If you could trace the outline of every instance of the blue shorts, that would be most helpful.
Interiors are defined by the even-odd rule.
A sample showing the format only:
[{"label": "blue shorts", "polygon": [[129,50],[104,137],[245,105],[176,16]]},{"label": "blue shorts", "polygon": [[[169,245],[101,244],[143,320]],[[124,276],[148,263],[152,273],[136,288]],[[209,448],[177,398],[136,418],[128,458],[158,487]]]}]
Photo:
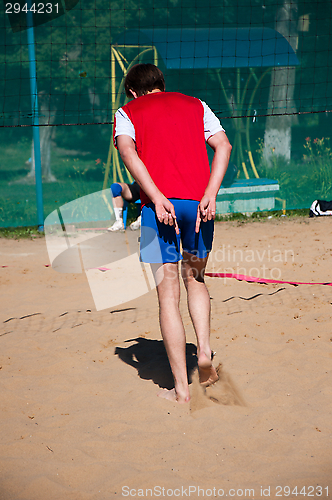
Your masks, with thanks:
[{"label": "blue shorts", "polygon": [[179,235],[176,234],[174,226],[170,226],[160,222],[156,216],[154,204],[150,203],[142,207],[141,221],[140,258],[142,262],[149,263],[175,263],[183,259],[180,249],[180,241],[182,244],[182,250],[191,254],[195,255],[199,258],[205,258],[211,250],[214,231],[214,221],[201,222],[199,233],[195,233],[195,229],[197,214],[198,201],[177,199],[169,199],[174,206],[180,233]]}]

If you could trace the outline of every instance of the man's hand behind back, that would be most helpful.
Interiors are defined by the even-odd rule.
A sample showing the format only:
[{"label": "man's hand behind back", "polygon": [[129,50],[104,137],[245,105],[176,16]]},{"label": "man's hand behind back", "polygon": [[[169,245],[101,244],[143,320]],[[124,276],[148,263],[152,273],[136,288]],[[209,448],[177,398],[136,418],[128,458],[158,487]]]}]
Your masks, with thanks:
[{"label": "man's hand behind back", "polygon": [[205,194],[198,205],[195,232],[198,233],[199,231],[201,221],[205,222],[208,220],[213,220],[215,219],[216,209],[216,199]]},{"label": "man's hand behind back", "polygon": [[160,223],[164,223],[166,225],[174,226],[176,234],[179,234],[179,230],[176,218],[175,210],[173,205],[166,197],[162,196],[159,200],[154,200],[156,215]]}]

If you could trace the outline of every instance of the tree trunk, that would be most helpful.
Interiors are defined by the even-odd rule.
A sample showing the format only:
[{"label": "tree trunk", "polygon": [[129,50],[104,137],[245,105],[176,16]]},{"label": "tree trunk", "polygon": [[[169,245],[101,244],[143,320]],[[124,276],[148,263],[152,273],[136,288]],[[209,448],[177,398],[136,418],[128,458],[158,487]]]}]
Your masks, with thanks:
[{"label": "tree trunk", "polygon": [[[50,109],[50,96],[42,92],[38,94],[39,104],[39,124],[44,125],[46,124],[50,126],[40,126],[39,130],[40,138],[41,162],[42,176],[43,182],[54,182],[57,180],[51,171],[51,138],[53,130],[52,123],[54,123],[56,110],[53,104],[51,111]],[[31,158],[31,168],[24,181],[35,183],[35,165],[34,146],[34,142],[32,139]]]},{"label": "tree trunk", "polygon": [[[295,85],[295,67],[284,67],[282,68],[274,67],[271,73],[271,81],[269,94],[268,109],[264,139],[264,157],[270,166],[272,157],[280,157],[287,161],[291,159],[291,128],[297,119],[294,114],[296,109],[293,97]],[[297,0],[284,0],[283,4],[277,12],[276,17],[275,29],[286,38],[295,52],[297,49],[298,38],[297,34],[298,12]]]},{"label": "tree trunk", "polygon": [[90,107],[93,121],[98,122],[96,123],[101,123],[102,121],[100,106],[100,96],[96,93],[96,89],[93,87],[89,87],[88,91],[90,104]]}]

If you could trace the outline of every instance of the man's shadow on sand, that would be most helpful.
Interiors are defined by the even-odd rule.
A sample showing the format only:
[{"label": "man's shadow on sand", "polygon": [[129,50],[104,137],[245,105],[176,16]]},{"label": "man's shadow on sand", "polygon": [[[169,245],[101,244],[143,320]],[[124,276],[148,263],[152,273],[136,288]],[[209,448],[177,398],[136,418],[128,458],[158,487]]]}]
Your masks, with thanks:
[{"label": "man's shadow on sand", "polygon": [[[151,380],[161,388],[170,390],[174,388],[174,383],[166,351],[162,340],[153,340],[140,337],[134,339],[130,339],[124,342],[135,342],[127,348],[116,347],[115,354],[124,362],[137,369],[139,377],[147,380]],[[217,382],[208,388],[203,388],[199,382],[197,359],[197,349],[195,345],[191,343],[186,343],[186,357],[188,381],[192,385],[190,407],[192,412],[214,404],[247,406],[239,391],[228,373],[224,371],[221,363],[217,367],[217,371],[219,378]]]},{"label": "man's shadow on sand", "polygon": [[[125,348],[120,347],[116,347],[114,355],[118,355],[121,360],[131,366],[137,369],[139,377],[146,380],[151,380],[161,388],[164,388],[169,390],[174,388],[174,382],[165,347],[162,340],[155,340],[138,337],[138,338],[126,340],[125,342],[136,342],[130,346]],[[197,349],[195,345],[191,343],[186,343],[186,355],[187,371],[189,383],[191,383],[192,375],[197,367]]]}]

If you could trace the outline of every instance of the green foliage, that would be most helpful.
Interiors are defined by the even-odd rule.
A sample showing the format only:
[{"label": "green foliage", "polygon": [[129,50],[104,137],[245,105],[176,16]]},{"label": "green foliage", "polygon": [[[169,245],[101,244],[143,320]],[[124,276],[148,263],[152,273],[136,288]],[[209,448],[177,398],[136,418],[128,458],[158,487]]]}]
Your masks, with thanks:
[{"label": "green foliage", "polygon": [[330,144],[330,138],[315,138],[312,142],[310,137],[306,137],[304,147],[306,152],[303,156],[304,161],[306,162],[310,169],[310,173],[309,177],[311,185],[313,186],[317,194],[317,198],[327,200],[332,199],[332,154]]},{"label": "green foliage", "polygon": [[263,157],[263,140],[259,138],[257,152],[260,159],[260,163],[258,169],[260,177],[265,177],[279,181],[280,190],[279,197],[286,200],[286,206],[297,207],[308,207],[316,199],[332,200],[332,155],[329,138],[315,139],[313,141],[307,136],[304,145],[304,152],[302,161],[294,161],[288,162],[281,157],[272,155],[271,159],[271,163],[268,164]]},{"label": "green foliage", "polygon": [[15,239],[34,239],[44,237],[44,232],[38,231],[38,226],[30,226],[26,227],[16,227],[0,228],[0,238]]},{"label": "green foliage", "polygon": [[72,160],[62,158],[62,163],[68,163],[70,171],[66,180],[67,181],[70,179],[72,186],[75,192],[75,199],[92,193],[89,185],[91,181],[99,182],[101,187],[104,176],[105,168],[105,164],[104,162],[100,168],[94,168],[101,163],[100,159],[95,160],[95,165],[91,166],[92,161],[85,162],[76,158],[70,159]]},{"label": "green foliage", "polygon": [[[49,102],[50,111],[54,114],[66,109],[60,122],[71,123],[90,123],[94,120],[112,122],[110,75],[110,45],[116,42],[120,34],[129,29],[180,27],[188,28],[201,27],[274,27],[276,14],[282,3],[271,0],[239,0],[235,2],[228,0],[207,0],[203,2],[193,2],[188,0],[86,0],[81,0],[75,7],[64,15],[35,28],[36,55],[38,90],[52,96]],[[298,53],[301,63],[299,76],[301,85],[296,85],[296,97],[312,106],[312,98],[320,109],[332,105],[332,91],[327,72],[332,62],[332,53],[325,48],[329,46],[331,33],[331,16],[326,13],[326,2],[309,2],[305,0],[297,0],[298,15],[310,14],[310,31],[299,34],[299,46]],[[6,15],[3,11],[0,33],[0,90],[5,99],[3,111],[11,116],[12,122],[5,122],[12,125],[19,119],[19,112],[29,114],[31,105],[30,99],[27,40],[25,31],[13,33]],[[181,88],[184,80],[192,84],[190,92],[196,95],[200,90],[200,85],[206,85],[204,76],[180,72]],[[219,83],[211,78],[211,93],[220,91]],[[116,77],[118,84],[123,74],[118,68]],[[95,105],[91,104],[92,95],[97,95]],[[226,74],[226,84],[230,80]]]},{"label": "green foliage", "polygon": [[[26,177],[31,167],[25,163],[31,153],[31,139],[19,133],[21,129],[15,129],[17,133],[12,138],[13,142],[8,138],[0,143],[0,227],[32,225],[36,223],[37,218],[36,197],[36,188],[34,184],[27,183]],[[84,152],[75,151],[75,156],[68,155],[73,151],[53,147],[51,169],[58,182],[43,183],[44,216],[68,202],[84,195],[93,193],[102,189],[104,173],[104,162],[93,152],[85,156]]]},{"label": "green foliage", "polygon": [[[48,23],[35,28],[38,90],[51,97],[48,103],[51,114],[57,114],[57,123],[112,122],[110,71],[110,47],[126,29],[181,27],[274,27],[276,13],[283,3],[272,0],[207,0],[203,2],[184,0],[82,0],[70,12]],[[45,211],[46,215],[60,205],[78,197],[100,190],[102,186],[102,170],[96,160],[106,161],[110,137],[110,125],[95,126],[57,127],[56,141],[58,146],[79,152],[73,157],[52,148],[52,171],[59,182],[44,186]],[[326,10],[327,1],[309,2],[305,0],[296,0],[299,15],[310,14],[310,28],[308,32],[300,32],[298,54],[301,64],[297,71],[294,99],[302,106],[317,110],[332,109],[332,81],[328,74],[332,64],[332,52],[328,50],[331,39],[331,9]],[[276,157],[272,158],[272,168],[260,160],[259,175],[277,179],[281,188],[280,197],[287,200],[287,206],[309,206],[314,198],[332,199],[331,184],[331,159],[328,140],[318,139],[324,143],[310,142],[310,151],[304,144],[304,158],[287,163]],[[28,125],[31,109],[27,41],[27,32],[13,33],[3,11],[0,29],[0,92],[3,97],[3,112],[9,115],[8,125],[17,126],[25,112]],[[7,141],[8,134],[2,134],[1,144],[8,147],[5,151],[0,147],[0,225],[33,223],[36,214],[34,186],[10,184],[23,178],[30,171],[25,162],[31,155],[31,129],[27,140]],[[215,71],[187,71],[167,73],[168,89],[184,91],[205,99],[221,117],[225,102],[219,99],[220,84]],[[235,95],[236,71],[223,70],[222,75],[227,92]],[[268,83],[264,80],[252,108],[265,105],[268,93]],[[317,126],[320,114],[307,115],[307,126]],[[259,116],[254,127],[264,126],[264,120]],[[118,84],[123,72],[117,66],[116,79]],[[90,103],[93,95],[97,98],[95,104]],[[241,80],[242,90],[246,80]],[[255,83],[252,77],[251,86]]]}]

